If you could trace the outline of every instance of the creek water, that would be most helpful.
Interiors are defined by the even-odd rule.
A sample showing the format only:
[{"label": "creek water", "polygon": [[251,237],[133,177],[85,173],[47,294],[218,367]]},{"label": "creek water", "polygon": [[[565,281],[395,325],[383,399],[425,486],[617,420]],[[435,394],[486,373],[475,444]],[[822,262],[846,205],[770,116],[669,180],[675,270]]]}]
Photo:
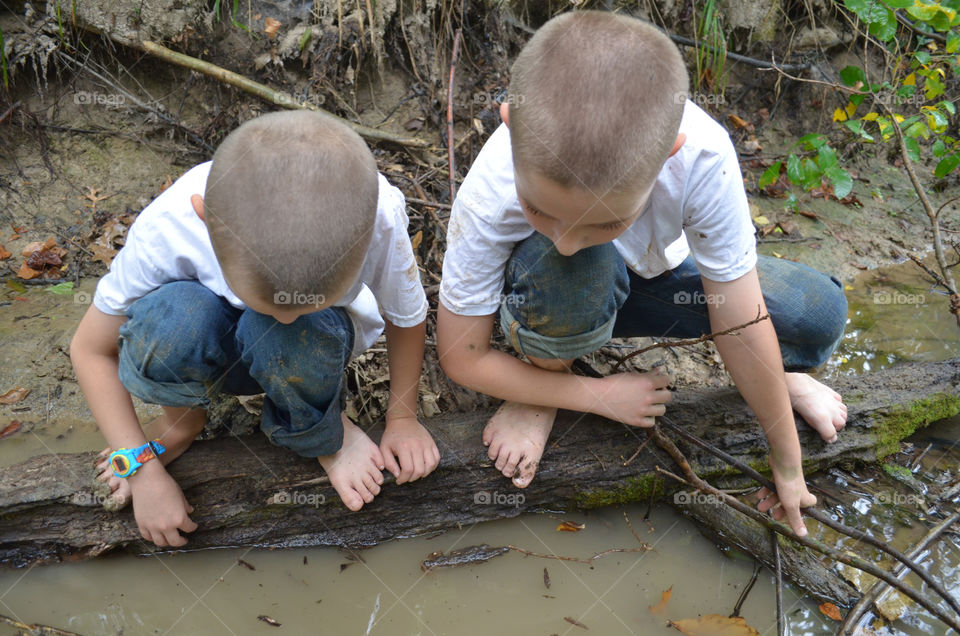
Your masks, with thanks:
[{"label": "creek water", "polygon": [[[587,512],[573,511],[523,515],[514,519],[480,524],[437,536],[396,540],[360,552],[360,561],[335,548],[269,550],[230,549],[140,557],[117,555],[91,561],[0,572],[0,613],[24,622],[46,624],[85,635],[194,634],[513,634],[577,634],[585,629],[598,634],[671,634],[666,622],[706,614],[729,614],[752,573],[753,561],[732,551],[720,551],[687,520],[664,504],[653,507],[649,526],[643,519],[646,506],[632,505]],[[946,312],[946,300],[930,291],[910,265],[866,273],[847,286],[851,309],[848,333],[826,375],[859,373],[903,361],[942,359],[960,355],[960,332]],[[814,482],[833,496],[826,499],[848,524],[867,529],[904,550],[926,533],[918,512],[891,493],[912,492],[875,467],[849,473],[838,469],[815,477]],[[495,547],[510,544],[538,553],[586,557],[613,547],[633,548],[639,545],[623,514],[627,515],[640,538],[654,547],[651,552],[611,554],[588,564],[533,557],[511,552],[482,564],[423,573],[419,563],[431,553],[486,543]],[[0,441],[0,464],[9,465],[37,453],[89,450],[101,447],[103,441],[88,420],[78,419],[73,427],[38,426],[34,432]],[[916,449],[932,444],[914,474],[922,490],[959,478],[960,455],[950,441],[960,439],[960,418],[935,425],[912,440]],[[838,624],[822,615],[816,603],[789,585],[785,589],[787,633],[793,636],[833,634]],[[773,577],[764,568],[740,612],[761,634],[776,634]],[[960,542],[955,534],[946,534],[921,561],[960,595]],[[889,627],[875,628],[875,634],[944,634],[943,628],[923,612],[912,608],[906,617]],[[664,612],[654,614],[650,609],[670,587],[673,594]],[[581,532],[557,532],[562,519],[586,524]],[[827,536],[808,520],[813,535]],[[17,630],[0,626],[0,636]]]}]

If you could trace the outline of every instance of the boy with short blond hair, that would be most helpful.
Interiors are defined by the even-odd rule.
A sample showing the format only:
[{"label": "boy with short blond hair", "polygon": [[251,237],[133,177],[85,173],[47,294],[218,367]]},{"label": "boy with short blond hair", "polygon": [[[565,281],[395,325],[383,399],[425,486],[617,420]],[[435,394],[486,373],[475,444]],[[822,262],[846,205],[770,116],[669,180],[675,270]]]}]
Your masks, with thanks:
[{"label": "boy with short blond hair", "polygon": [[[823,363],[841,340],[846,318],[846,303],[840,282],[797,263],[757,256],[754,235],[736,153],[725,130],[685,97],[688,80],[681,55],[665,35],[638,19],[588,10],[560,15],[540,28],[516,59],[507,102],[500,107],[504,124],[488,139],[461,186],[450,217],[438,313],[438,352],[443,369],[460,385],[507,400],[485,427],[482,438],[497,469],[521,488],[531,484],[558,408],[595,413],[632,426],[652,426],[666,411],[669,379],[663,373],[620,373],[598,379],[571,375],[572,360],[601,348],[611,337],[653,336],[692,337],[741,325],[769,311],[771,318],[715,340],[727,368],[767,435],[777,496],[766,496],[759,507],[787,520],[798,534],[806,533],[799,509],[817,502],[805,486],[793,409],[828,442],[835,440],[847,417],[840,396],[804,373],[783,373],[811,369]],[[496,313],[506,338],[530,365],[488,346]]]},{"label": "boy with short blond hair", "polygon": [[[409,238],[403,195],[378,174],[373,156],[358,135],[330,116],[301,111],[268,114],[245,123],[226,138],[212,160],[188,171],[148,206],[136,219],[71,343],[71,355],[80,386],[109,445],[99,478],[111,485],[114,502],[132,501],[141,536],[159,546],[182,546],[196,525],[189,516],[193,509],[164,466],[184,452],[204,426],[210,397],[220,391],[241,394],[265,393],[261,427],[272,442],[319,461],[344,504],[356,511],[380,492],[385,467],[402,483],[419,478],[434,470],[440,458],[433,438],[417,420],[418,384],[422,362],[427,304]],[[369,347],[386,329],[391,381],[385,431],[379,447],[340,411],[343,370],[351,358]],[[163,407],[163,414],[141,430],[130,395]]]}]

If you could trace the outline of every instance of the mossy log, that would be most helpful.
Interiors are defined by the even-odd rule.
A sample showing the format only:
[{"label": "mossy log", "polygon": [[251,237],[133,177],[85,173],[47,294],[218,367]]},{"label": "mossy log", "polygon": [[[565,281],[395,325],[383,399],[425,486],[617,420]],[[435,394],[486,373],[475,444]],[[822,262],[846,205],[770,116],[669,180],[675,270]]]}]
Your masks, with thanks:
[{"label": "mossy log", "polygon": [[[490,412],[444,415],[427,422],[443,455],[438,469],[425,479],[397,487],[389,477],[379,497],[357,513],[346,510],[315,462],[271,445],[261,433],[197,442],[168,468],[193,505],[199,529],[189,535],[188,549],[246,546],[370,545],[396,538],[422,534],[541,509],[591,508],[672,494],[678,487],[655,472],[657,466],[672,468],[672,460],[651,442],[631,461],[627,462],[646,438],[644,431],[589,415],[561,412],[533,485],[520,492],[491,466],[479,436]],[[0,471],[0,563],[10,567],[93,557],[113,550],[147,553],[151,548],[141,540],[130,509],[114,513],[104,510],[93,488],[92,473],[96,452],[39,456]],[[849,407],[849,423],[836,444],[827,445],[801,421],[798,425],[808,473],[842,462],[869,461],[896,448],[896,442],[927,423],[960,413],[960,358],[945,362],[907,364],[868,375],[838,380],[833,386],[844,395]],[[685,388],[677,392],[667,414],[671,420],[758,470],[766,471],[766,441],[751,412],[734,390]],[[717,486],[736,487],[748,483],[737,472],[681,440],[676,440],[698,474]],[[786,556],[787,576],[819,597],[847,604],[853,592],[838,593],[835,581],[811,581],[801,563]],[[698,515],[691,507],[691,515],[722,536],[735,525],[721,519]],[[739,545],[753,554],[763,551],[742,540]],[[823,567],[812,576],[829,577],[831,572]]]}]

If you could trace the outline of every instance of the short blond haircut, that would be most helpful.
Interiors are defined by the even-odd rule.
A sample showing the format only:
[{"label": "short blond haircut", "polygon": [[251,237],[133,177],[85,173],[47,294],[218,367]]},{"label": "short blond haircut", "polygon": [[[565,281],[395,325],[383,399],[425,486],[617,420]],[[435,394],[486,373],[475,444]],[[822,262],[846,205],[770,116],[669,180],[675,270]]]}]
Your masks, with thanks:
[{"label": "short blond haircut", "polygon": [[263,301],[299,307],[326,301],[335,302],[331,294],[344,293],[355,279],[369,247],[378,202],[378,175],[375,161],[367,145],[354,131],[334,118],[314,112],[294,111],[268,114],[246,122],[227,136],[214,155],[204,197],[205,220],[217,258],[228,284],[248,290]]},{"label": "short blond haircut", "polygon": [[610,192],[640,192],[652,184],[670,152],[678,132],[688,85],[686,66],[676,46],[656,28],[637,19],[600,11],[582,11],[562,14],[545,23],[526,44],[513,65],[509,94],[509,121],[514,164],[517,171],[533,171],[561,185]]}]

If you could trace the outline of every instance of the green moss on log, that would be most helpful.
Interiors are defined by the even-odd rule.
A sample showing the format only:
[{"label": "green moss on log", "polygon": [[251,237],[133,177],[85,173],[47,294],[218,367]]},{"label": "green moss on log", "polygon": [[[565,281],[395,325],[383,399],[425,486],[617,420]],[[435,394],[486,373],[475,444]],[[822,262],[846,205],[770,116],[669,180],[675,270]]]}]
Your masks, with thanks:
[{"label": "green moss on log", "polygon": [[611,489],[602,489],[577,493],[576,502],[579,508],[588,509],[640,501],[649,501],[651,497],[661,497],[665,493],[663,480],[651,473],[629,478],[619,485]]},{"label": "green moss on log", "polygon": [[880,459],[898,451],[900,441],[922,428],[933,422],[951,417],[960,413],[960,397],[941,393],[915,401],[909,407],[902,407],[891,410],[888,414],[878,417],[876,421],[875,437],[877,441],[876,457]]}]

